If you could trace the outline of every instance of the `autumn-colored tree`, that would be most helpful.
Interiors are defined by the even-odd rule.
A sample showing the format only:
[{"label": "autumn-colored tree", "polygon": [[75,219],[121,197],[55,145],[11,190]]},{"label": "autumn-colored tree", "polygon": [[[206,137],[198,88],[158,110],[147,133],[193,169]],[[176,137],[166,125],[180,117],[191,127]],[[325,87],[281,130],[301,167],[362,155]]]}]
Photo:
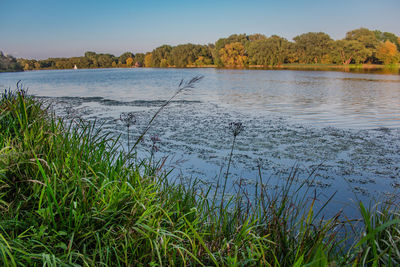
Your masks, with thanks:
[{"label": "autumn-colored tree", "polygon": [[388,40],[385,42],[383,42],[378,45],[376,53],[376,57],[386,65],[397,63],[399,59],[399,53],[395,44]]},{"label": "autumn-colored tree", "polygon": [[223,64],[221,57],[220,59],[220,50],[224,48],[228,44],[240,42],[244,48],[249,41],[249,37],[245,34],[233,34],[226,38],[220,38],[220,39],[216,41],[214,51],[214,61],[217,66],[224,66],[224,62]]},{"label": "autumn-colored tree", "polygon": [[[34,69],[34,63],[37,61],[35,60],[24,59],[20,58],[19,60],[18,58],[18,62],[22,67],[23,65],[23,70],[30,70]],[[0,70],[5,68],[5,65],[1,66],[2,64],[0,63]],[[0,53],[0,58],[1,56],[1,51]]]},{"label": "autumn-colored tree", "polygon": [[400,51],[400,42],[399,37],[392,33],[388,32],[382,32],[378,30],[375,30],[374,33],[378,41],[383,42],[387,41],[388,40],[394,44],[396,45],[398,51]]},{"label": "autumn-colored tree", "polygon": [[212,58],[209,57],[199,56],[194,63],[195,66],[202,66],[211,65],[213,63]]},{"label": "autumn-colored tree", "polygon": [[245,50],[243,44],[239,42],[235,42],[235,43],[226,44],[225,47],[220,49],[219,51],[219,55],[222,62],[224,66],[237,67],[243,67],[247,65],[248,63],[248,58],[245,53]]},{"label": "autumn-colored tree", "polygon": [[133,60],[134,54],[130,52],[126,52],[122,54],[121,54],[118,59],[119,66],[120,65],[124,65],[126,64],[127,66],[127,60],[128,58],[132,58]]},{"label": "autumn-colored tree", "polygon": [[169,66],[168,65],[167,59],[163,59],[165,58],[161,59],[159,67],[161,68],[165,68]]},{"label": "autumn-colored tree", "polygon": [[132,57],[130,57],[126,59],[126,66],[128,67],[132,67],[133,63],[133,61],[134,61]]},{"label": "autumn-colored tree", "polygon": [[372,31],[364,27],[347,32],[345,39],[334,41],[324,32],[312,32],[299,35],[294,38],[294,42],[290,42],[283,38],[278,36],[267,37],[262,34],[233,34],[228,37],[219,39],[213,44],[204,45],[192,44],[184,44],[175,46],[163,45],[146,54],[126,52],[117,57],[110,54],[105,54],[88,51],[82,57],[60,58],[50,58],[42,60],[26,59],[21,58],[17,60],[11,56],[7,56],[0,52],[0,71],[44,69],[70,69],[75,65],[79,68],[95,68],[144,66],[149,67],[185,67],[211,65],[233,67],[243,67],[249,64],[256,65],[272,66],[287,63],[295,63],[312,64],[316,63],[329,64],[360,64],[364,63],[385,64],[394,64],[400,60],[400,37],[390,32]]},{"label": "autumn-colored tree", "polygon": [[144,62],[144,66],[147,67],[152,67],[152,53],[148,53],[145,55]]}]

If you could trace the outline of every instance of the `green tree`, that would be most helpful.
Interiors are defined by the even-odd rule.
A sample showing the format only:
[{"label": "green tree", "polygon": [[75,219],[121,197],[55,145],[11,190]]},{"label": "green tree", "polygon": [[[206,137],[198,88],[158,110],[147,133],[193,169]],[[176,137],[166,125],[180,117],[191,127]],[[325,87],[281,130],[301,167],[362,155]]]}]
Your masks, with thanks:
[{"label": "green tree", "polygon": [[97,61],[99,65],[99,67],[104,68],[108,68],[112,67],[112,63],[115,61],[116,63],[118,59],[113,56],[114,55],[108,54],[98,54],[97,59]]},{"label": "green tree", "polygon": [[264,40],[268,38],[263,34],[256,33],[258,34],[253,34],[248,36],[247,39],[251,42],[259,40]]},{"label": "green tree", "polygon": [[90,64],[89,68],[96,68],[101,67],[98,62],[98,59],[99,55],[94,52],[90,51],[86,51],[88,52],[85,52],[84,57],[90,60]]},{"label": "green tree", "polygon": [[78,57],[76,61],[75,60],[75,65],[76,63],[77,67],[82,68],[90,68],[90,67],[93,63],[91,59],[84,57]]},{"label": "green tree", "polygon": [[330,63],[330,54],[333,42],[333,41],[328,34],[321,32],[311,32],[302,34],[292,39],[296,42],[294,47],[296,51],[297,56],[299,63],[309,64],[318,63]]},{"label": "green tree", "polygon": [[[53,59],[55,62],[55,67],[58,69],[72,69],[74,66],[74,64],[69,60],[65,58],[55,58]],[[39,66],[40,68],[40,65]]]},{"label": "green tree", "polygon": [[252,42],[248,46],[248,53],[250,64],[267,66],[271,65],[271,66],[283,64],[288,54],[289,42],[285,39],[281,37],[274,35],[269,38],[263,39],[262,38]]},{"label": "green tree", "polygon": [[152,51],[152,61],[151,63],[152,67],[161,67],[161,63],[162,59],[166,59],[165,60],[163,63],[163,65],[169,66],[170,64],[170,53],[172,49],[173,48],[169,45],[164,45],[157,48]]},{"label": "green tree", "polygon": [[362,43],[356,40],[349,40],[343,39],[345,40],[339,40],[334,42],[332,53],[332,58],[334,63],[339,64],[348,64],[352,63],[359,64],[363,63],[370,54],[370,52],[365,47]]},{"label": "green tree", "polygon": [[374,32],[366,28],[358,28],[360,29],[353,30],[346,33],[346,40],[353,40],[358,41],[364,46],[365,50],[366,51],[364,51],[367,56],[363,59],[361,63],[370,62],[374,62],[374,55],[376,51],[376,48],[379,43]]},{"label": "green tree", "polygon": [[85,52],[84,56],[90,59],[95,59],[97,58],[97,54],[96,53],[91,51],[86,51],[88,52]]},{"label": "green tree", "polygon": [[136,53],[134,58],[134,62],[135,66],[140,67],[144,66],[144,64],[145,54],[143,53]]},{"label": "green tree", "polygon": [[187,44],[183,44],[185,45],[180,45],[173,47],[170,53],[170,61],[171,65],[178,67],[185,67],[189,65],[199,65],[197,66],[203,65],[212,64],[212,56],[211,51],[208,46],[201,45]]},{"label": "green tree", "polygon": [[44,60],[40,60],[39,62],[41,70],[42,69],[47,69],[51,68],[50,69],[54,67],[55,65],[55,64],[54,60],[50,59],[46,59]]},{"label": "green tree", "polygon": [[172,48],[170,55],[171,65],[181,68],[181,67],[185,67],[190,64],[194,63],[197,57],[196,56],[195,45],[191,44],[182,44],[184,45],[179,45]]}]

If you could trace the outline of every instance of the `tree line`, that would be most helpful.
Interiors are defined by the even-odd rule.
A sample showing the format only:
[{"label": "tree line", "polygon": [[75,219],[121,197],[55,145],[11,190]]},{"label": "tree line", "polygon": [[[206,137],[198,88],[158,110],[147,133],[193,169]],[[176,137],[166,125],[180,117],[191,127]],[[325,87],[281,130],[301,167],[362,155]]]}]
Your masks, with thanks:
[{"label": "tree line", "polygon": [[335,64],[339,65],[358,64],[375,64],[394,65],[400,62],[400,38],[392,33],[377,30],[373,31],[366,28],[360,28],[348,32],[342,40],[333,40],[328,34],[321,32],[309,32],[294,37],[292,42],[282,37],[275,35],[268,37],[262,34],[234,34],[226,38],[221,38],[213,44],[204,45],[192,44],[183,44],[175,46],[163,45],[147,53],[138,53],[126,52],[118,57],[111,54],[100,54],[93,52],[86,52],[83,57],[60,58],[49,58],[44,60],[24,59],[18,59],[18,63],[23,70],[44,69],[72,69],[75,65],[79,68],[145,67],[203,67],[207,66],[226,67],[273,66],[279,66],[285,64]]},{"label": "tree line", "polygon": [[19,71],[23,70],[22,66],[18,63],[16,58],[10,55],[4,55],[2,51],[0,51],[0,72]]}]

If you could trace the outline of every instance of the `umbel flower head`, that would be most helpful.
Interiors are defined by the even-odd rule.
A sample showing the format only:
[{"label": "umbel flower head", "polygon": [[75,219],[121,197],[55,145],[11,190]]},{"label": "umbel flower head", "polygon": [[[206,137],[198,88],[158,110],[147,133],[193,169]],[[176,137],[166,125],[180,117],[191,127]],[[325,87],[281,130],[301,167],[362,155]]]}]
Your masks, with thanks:
[{"label": "umbel flower head", "polygon": [[243,126],[242,122],[230,122],[229,125],[229,129],[232,133],[234,137],[238,136],[244,129],[244,124]]},{"label": "umbel flower head", "polygon": [[126,127],[130,127],[130,126],[135,124],[136,122],[136,117],[133,112],[124,112],[120,114],[120,119],[122,122]]}]

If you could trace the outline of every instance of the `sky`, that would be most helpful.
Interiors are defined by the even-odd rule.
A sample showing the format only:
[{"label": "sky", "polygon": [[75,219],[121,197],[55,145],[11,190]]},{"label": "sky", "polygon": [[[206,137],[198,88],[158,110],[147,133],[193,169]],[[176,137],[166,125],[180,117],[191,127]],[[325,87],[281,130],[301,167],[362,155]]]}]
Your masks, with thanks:
[{"label": "sky", "polygon": [[187,0],[149,0],[143,1],[129,0],[0,0],[0,51],[17,57],[43,59],[50,57],[61,57],[82,56],[86,50],[101,53],[110,53],[118,56],[124,52],[148,52],[163,44],[175,45],[187,43],[204,44],[213,43],[220,38],[236,33],[261,33],[268,36],[276,34],[290,40],[297,35],[308,32],[325,32],[335,39],[342,39],[348,31],[362,27],[390,32],[400,36],[400,0],[245,0],[199,0],[195,1]]}]

